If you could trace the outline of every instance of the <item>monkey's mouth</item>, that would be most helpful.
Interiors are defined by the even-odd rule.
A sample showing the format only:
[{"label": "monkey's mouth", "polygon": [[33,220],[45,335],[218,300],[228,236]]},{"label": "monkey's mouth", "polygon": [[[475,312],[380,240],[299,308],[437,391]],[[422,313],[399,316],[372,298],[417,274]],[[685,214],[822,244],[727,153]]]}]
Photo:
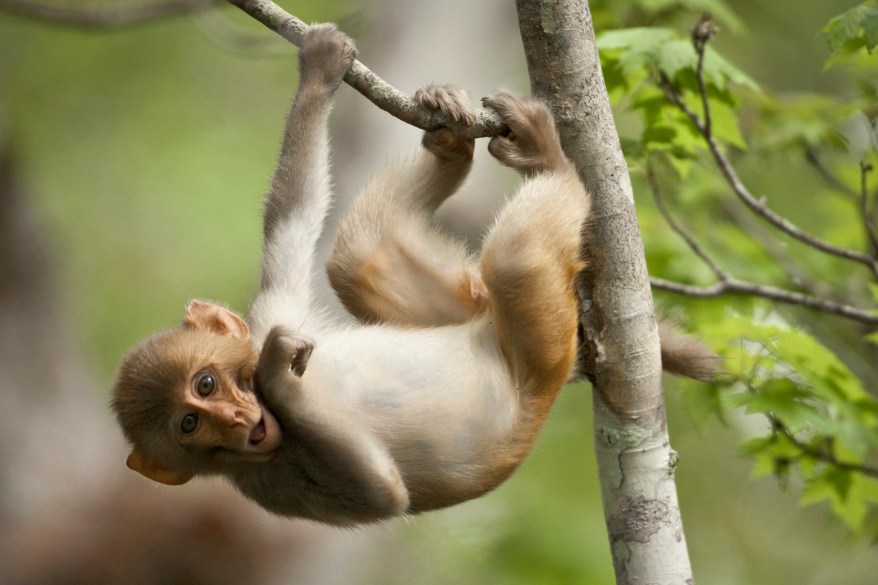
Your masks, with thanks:
[{"label": "monkey's mouth", "polygon": [[260,444],[266,437],[265,420],[263,416],[256,425],[251,431],[248,438],[248,445],[252,447]]}]

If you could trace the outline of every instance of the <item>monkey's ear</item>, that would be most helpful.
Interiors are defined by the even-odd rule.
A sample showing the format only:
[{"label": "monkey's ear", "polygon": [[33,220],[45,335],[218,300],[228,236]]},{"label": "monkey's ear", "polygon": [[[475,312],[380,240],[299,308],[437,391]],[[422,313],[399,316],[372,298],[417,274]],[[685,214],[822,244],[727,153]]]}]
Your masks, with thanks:
[{"label": "monkey's ear", "polygon": [[126,461],[126,465],[131,469],[156,482],[168,485],[181,485],[187,482],[193,478],[193,474],[181,471],[172,467],[164,462],[150,456],[135,448],[129,455]]},{"label": "monkey's ear", "polygon": [[184,321],[185,325],[197,328],[207,332],[234,337],[240,339],[249,339],[249,329],[242,318],[225,308],[215,304],[198,300],[191,300],[188,305],[185,312]]}]

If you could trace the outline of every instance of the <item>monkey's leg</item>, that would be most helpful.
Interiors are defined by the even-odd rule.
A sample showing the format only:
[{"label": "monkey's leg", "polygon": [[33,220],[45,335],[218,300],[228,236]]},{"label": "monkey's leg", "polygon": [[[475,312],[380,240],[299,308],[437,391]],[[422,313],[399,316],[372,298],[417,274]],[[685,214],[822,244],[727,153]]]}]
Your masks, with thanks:
[{"label": "monkey's leg", "polygon": [[545,412],[569,374],[574,362],[576,349],[577,305],[573,283],[574,276],[584,266],[579,254],[582,227],[588,214],[589,201],[572,165],[563,154],[550,112],[542,102],[501,93],[485,99],[485,105],[498,111],[512,131],[507,137],[493,137],[488,150],[502,162],[522,172],[527,177],[518,192],[502,210],[483,247],[481,268],[502,349],[510,362],[521,389],[543,404],[532,405],[539,412]]},{"label": "monkey's leg", "polygon": [[256,339],[265,335],[270,326],[279,322],[302,324],[309,312],[313,294],[310,276],[313,272],[314,252],[332,197],[329,172],[329,142],[327,124],[333,95],[357,53],[350,39],[331,25],[313,25],[306,31],[299,55],[299,86],[287,119],[282,147],[264,213],[264,257],[258,295],[251,310],[251,325]]},{"label": "monkey's leg", "polygon": [[[471,168],[474,140],[457,138],[450,130],[440,129],[423,135],[424,150],[411,163],[388,169],[372,181],[355,201],[349,214],[341,223],[333,252],[327,265],[330,281],[346,308],[361,320],[369,322],[381,321],[407,325],[438,325],[466,321],[484,308],[484,290],[472,261],[463,246],[438,230],[432,223],[432,215],[442,202],[457,190]],[[464,121],[475,119],[461,92],[445,87],[434,86],[419,90],[415,97],[426,107],[443,110],[450,118]]]}]

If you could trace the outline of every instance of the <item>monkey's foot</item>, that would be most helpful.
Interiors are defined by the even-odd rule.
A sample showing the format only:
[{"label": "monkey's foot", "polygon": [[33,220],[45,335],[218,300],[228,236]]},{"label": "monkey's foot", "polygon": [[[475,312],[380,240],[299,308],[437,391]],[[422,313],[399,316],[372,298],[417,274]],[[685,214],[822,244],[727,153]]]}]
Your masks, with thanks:
[{"label": "monkey's foot", "polygon": [[509,134],[494,136],[488,144],[488,151],[502,163],[528,175],[557,169],[569,164],[560,146],[552,115],[545,103],[534,98],[518,96],[507,91],[499,91],[482,99],[483,106],[496,110],[509,128]]}]

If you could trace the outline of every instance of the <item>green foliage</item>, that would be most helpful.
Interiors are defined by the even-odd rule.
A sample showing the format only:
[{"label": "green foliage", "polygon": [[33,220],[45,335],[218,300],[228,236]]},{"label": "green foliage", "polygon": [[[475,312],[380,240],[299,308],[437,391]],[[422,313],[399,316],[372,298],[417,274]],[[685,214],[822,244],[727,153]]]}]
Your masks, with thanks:
[{"label": "green foliage", "polygon": [[[627,155],[639,158],[653,153],[666,153],[681,176],[687,176],[691,161],[704,151],[705,145],[697,129],[688,116],[666,98],[667,89],[673,89],[691,110],[701,112],[700,89],[696,75],[698,56],[692,42],[673,30],[665,28],[631,28],[601,33],[597,40],[611,102],[616,106],[623,103],[632,111],[639,114],[643,129],[637,138],[627,137],[623,143]],[[756,82],[707,46],[701,66],[707,94],[712,101],[713,130],[717,138],[742,149],[746,147],[734,111],[739,102],[732,88],[745,88],[751,91],[759,91]]]},{"label": "green foliage", "polygon": [[878,44],[878,3],[874,0],[869,0],[833,18],[823,29],[827,39],[833,57],[828,63],[834,63],[840,57],[857,53],[863,49],[871,53]]},{"label": "green foliage", "polygon": [[[701,331],[714,345],[723,349],[725,372],[722,382],[712,386],[712,409],[703,408],[690,411],[703,425],[710,416],[718,415],[727,420],[729,411],[740,409],[745,415],[761,415],[767,422],[766,428],[742,444],[742,453],[754,459],[753,476],[774,475],[785,485],[795,471],[803,483],[801,501],[804,505],[828,500],[834,512],[854,531],[862,531],[871,505],[878,504],[878,468],[874,464],[878,451],[878,401],[865,391],[861,382],[839,358],[809,333],[783,325],[768,325],[740,316],[734,316]],[[703,392],[700,388],[692,388],[689,393]]]},{"label": "green foliage", "polygon": [[[788,249],[785,239],[740,216],[728,216],[729,202],[718,211],[717,195],[730,189],[715,166],[705,133],[744,167],[782,158],[800,171],[787,182],[802,181],[798,199],[809,203],[780,210],[800,225],[839,245],[865,249],[864,230],[858,208],[860,160],[875,162],[878,78],[873,50],[878,42],[878,5],[872,0],[834,17],[824,29],[831,53],[828,63],[845,75],[839,87],[848,92],[845,97],[813,91],[789,96],[773,94],[715,51],[703,37],[693,40],[671,28],[645,27],[606,31],[597,39],[607,86],[618,115],[634,116],[637,123],[623,123],[623,149],[635,169],[647,161],[655,168],[674,171],[659,173],[661,192],[676,193],[676,219],[688,227],[710,225],[695,236],[702,248],[729,273],[788,289],[830,295],[859,306],[874,307],[878,298],[877,287],[866,274],[850,271],[850,282],[839,280],[838,261],[801,249]],[[803,313],[765,308],[765,300],[738,295],[708,302],[687,302],[693,327],[725,356],[725,374],[719,383],[687,389],[683,399],[692,418],[702,430],[713,417],[730,426],[743,417],[766,422],[741,445],[741,452],[754,461],[753,476],[774,475],[782,486],[799,486],[801,504],[824,502],[851,531],[870,534],[878,522],[878,401],[864,389],[863,375],[878,377],[873,365],[854,373],[846,360],[858,361],[852,354],[844,361],[826,346],[827,335],[813,336],[796,323]],[[651,270],[658,275],[687,283],[711,284],[717,277],[695,258],[682,239],[661,234],[663,219],[644,201],[639,208]],[[871,363],[868,343],[878,344],[878,332],[858,339],[858,332],[847,324],[832,327],[842,336]],[[784,183],[771,179],[765,184],[771,197]],[[820,173],[834,177],[831,185],[813,180]],[[832,286],[805,284],[800,275]],[[866,142],[851,128],[865,128]]]}]

